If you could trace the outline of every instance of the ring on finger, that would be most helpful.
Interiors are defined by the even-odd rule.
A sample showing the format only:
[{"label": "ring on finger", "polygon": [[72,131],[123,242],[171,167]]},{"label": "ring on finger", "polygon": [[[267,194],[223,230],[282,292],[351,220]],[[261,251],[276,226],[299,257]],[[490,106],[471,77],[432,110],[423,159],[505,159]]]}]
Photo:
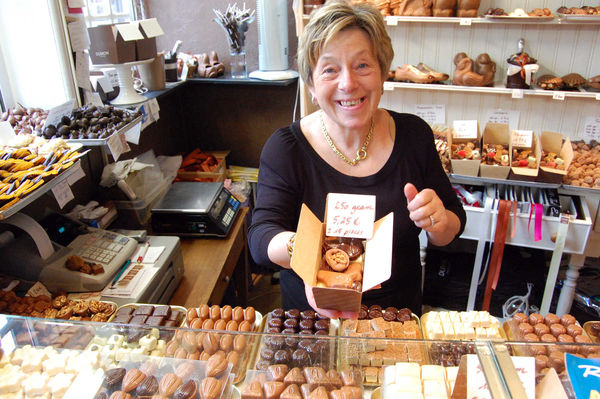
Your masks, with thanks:
[{"label": "ring on finger", "polygon": [[431,223],[431,227],[433,227],[435,223],[435,221],[432,215],[429,215],[429,218]]}]

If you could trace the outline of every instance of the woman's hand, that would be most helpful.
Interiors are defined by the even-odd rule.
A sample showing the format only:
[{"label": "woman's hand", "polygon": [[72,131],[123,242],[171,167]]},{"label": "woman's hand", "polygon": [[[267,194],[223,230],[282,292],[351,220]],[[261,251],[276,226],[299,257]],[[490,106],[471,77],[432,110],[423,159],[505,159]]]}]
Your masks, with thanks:
[{"label": "woman's hand", "polygon": [[327,309],[317,308],[314,297],[312,293],[312,286],[305,283],[305,293],[309,304],[315,311],[324,316],[328,317],[332,319],[340,318],[349,319],[358,319],[358,312],[344,311],[335,310],[331,309]]},{"label": "woman's hand", "polygon": [[451,242],[459,231],[460,227],[460,221],[454,213],[446,209],[442,201],[434,190],[427,188],[419,192],[412,183],[407,183],[404,188],[404,192],[407,200],[407,207],[410,219],[414,222],[416,226],[424,230],[428,233],[429,240],[435,245],[442,246]]}]

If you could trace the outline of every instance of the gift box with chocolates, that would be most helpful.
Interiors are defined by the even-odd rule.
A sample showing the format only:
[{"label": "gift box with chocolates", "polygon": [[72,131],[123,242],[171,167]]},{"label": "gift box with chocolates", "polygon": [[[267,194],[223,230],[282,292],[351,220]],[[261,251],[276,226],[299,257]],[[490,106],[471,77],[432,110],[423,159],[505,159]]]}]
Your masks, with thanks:
[{"label": "gift box with chocolates", "polygon": [[482,140],[482,151],[483,151],[479,173],[481,177],[500,179],[507,179],[510,169],[510,130],[508,124],[491,123],[487,123],[484,129]]},{"label": "gift box with chocolates", "polygon": [[476,177],[479,173],[481,155],[481,138],[477,121],[454,121],[447,137],[449,152],[450,150],[450,161],[453,174]]},{"label": "gift box with chocolates", "polygon": [[573,150],[569,136],[563,140],[563,135],[557,132],[543,131],[540,136],[541,152],[541,157],[537,181],[549,183],[561,183],[565,176],[573,158]]},{"label": "gift box with chocolates", "polygon": [[539,167],[541,156],[541,145],[539,141],[539,137],[533,131],[521,130],[513,130],[511,133],[511,145],[510,149],[511,157],[511,167],[509,175],[509,179],[515,180],[532,181],[536,181],[539,171]]}]

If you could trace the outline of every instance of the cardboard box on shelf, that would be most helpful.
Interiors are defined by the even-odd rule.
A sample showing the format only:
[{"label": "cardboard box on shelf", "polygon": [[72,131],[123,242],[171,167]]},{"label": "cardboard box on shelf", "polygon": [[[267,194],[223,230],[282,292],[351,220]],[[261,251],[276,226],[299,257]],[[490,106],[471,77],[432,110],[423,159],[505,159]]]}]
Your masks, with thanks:
[{"label": "cardboard box on shelf", "polygon": [[[317,286],[317,274],[320,268],[322,260],[322,248],[326,233],[326,223],[318,219],[304,203],[301,210],[291,262],[291,268],[302,278],[304,282],[312,287],[312,291],[317,307],[327,309],[334,309],[344,311],[358,311],[360,307],[362,292],[375,287],[388,279],[391,273],[392,240],[393,234],[393,212],[374,222],[372,236],[366,240],[363,267],[363,278],[361,291],[345,288],[334,288]],[[326,201],[326,210],[331,199],[329,194]]]},{"label": "cardboard box on shelf", "polygon": [[[484,130],[482,140],[482,149],[485,144],[497,145],[496,144],[504,146],[509,151],[509,163],[510,161],[510,130],[508,124],[491,123],[487,123]],[[482,177],[500,179],[506,179],[510,171],[510,162],[508,166],[498,165],[488,165],[482,162],[480,168],[480,176]],[[482,154],[482,158],[483,160],[486,154]]]},{"label": "cardboard box on shelf", "polygon": [[541,147],[543,152],[549,153],[551,152],[557,154],[563,161],[564,169],[559,169],[540,165],[540,169],[537,178],[538,182],[553,183],[560,184],[565,176],[573,158],[573,151],[570,139],[568,136],[563,142],[563,134],[555,132],[542,131],[540,138]]},{"label": "cardboard box on shelf", "polygon": [[156,57],[157,54],[156,37],[163,35],[164,33],[156,18],[148,19],[130,22],[138,28],[143,37],[142,39],[136,40],[136,60],[144,60]]},{"label": "cardboard box on shelf", "polygon": [[[541,157],[541,146],[539,142],[539,137],[532,131],[526,131],[516,130],[511,132],[511,144],[509,152],[510,156],[511,168],[509,176],[509,180],[535,181],[539,172],[539,165]],[[513,166],[513,150],[531,150],[531,156],[535,158],[535,169],[528,166]]]},{"label": "cardboard box on shelf", "polygon": [[453,174],[475,177],[478,176],[481,160],[479,159],[459,159],[453,158],[452,149],[453,144],[457,145],[472,142],[476,145],[474,149],[481,151],[481,138],[477,121],[454,121],[452,128],[449,129],[451,134],[448,134],[447,138],[450,155],[450,160]]},{"label": "cardboard box on shelf", "polygon": [[205,152],[215,157],[217,161],[217,166],[210,172],[206,171],[196,170],[192,171],[180,169],[177,174],[176,181],[187,181],[210,182],[223,182],[226,177],[226,156],[231,152],[227,149],[222,151],[217,151]]},{"label": "cardboard box on shelf", "polygon": [[136,61],[136,41],[144,38],[137,26],[133,25],[129,23],[121,24],[102,25],[88,28],[88,32],[90,40],[90,47],[89,52],[93,65],[118,64]]}]

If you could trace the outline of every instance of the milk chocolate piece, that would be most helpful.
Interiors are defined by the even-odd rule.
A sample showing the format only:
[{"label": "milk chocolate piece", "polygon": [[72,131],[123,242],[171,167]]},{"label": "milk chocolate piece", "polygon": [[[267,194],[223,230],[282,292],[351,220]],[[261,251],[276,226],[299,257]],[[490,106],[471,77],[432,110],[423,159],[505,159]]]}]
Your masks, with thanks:
[{"label": "milk chocolate piece", "polygon": [[202,304],[198,309],[197,314],[198,312],[198,317],[202,318],[203,319],[208,319],[209,317],[210,311],[210,307],[206,304]]},{"label": "milk chocolate piece", "polygon": [[548,313],[544,318],[544,320],[545,324],[549,325],[556,324],[560,323],[560,319],[556,314],[552,313]]},{"label": "milk chocolate piece", "polygon": [[520,312],[513,314],[513,320],[518,323],[528,322],[529,321],[529,317],[525,314],[521,312]]},{"label": "milk chocolate piece", "polygon": [[126,373],[126,368],[114,368],[105,371],[104,381],[104,385],[110,388],[114,387],[121,383]]},{"label": "milk chocolate piece", "polygon": [[279,398],[285,387],[284,383],[280,381],[266,381],[263,385],[263,387],[265,395],[265,399],[275,399]]},{"label": "milk chocolate piece", "polygon": [[327,399],[329,398],[327,390],[324,386],[319,386],[314,390],[313,390],[309,396],[309,399]]},{"label": "milk chocolate piece", "polygon": [[538,323],[533,327],[534,329],[534,333],[540,337],[545,334],[549,334],[550,333],[550,329],[548,325],[542,323]]},{"label": "milk chocolate piece", "polygon": [[221,315],[220,306],[218,305],[212,305],[209,310],[209,317],[214,321],[220,319],[220,313]]},{"label": "milk chocolate piece", "polygon": [[140,383],[146,378],[146,375],[136,368],[128,370],[123,378],[121,386],[123,392],[128,392],[132,391],[137,388]]},{"label": "milk chocolate piece", "polygon": [[354,369],[345,369],[341,370],[340,375],[342,379],[343,384],[346,386],[359,386],[362,382],[362,376],[360,370]]},{"label": "milk chocolate piece", "polygon": [[151,316],[149,317],[148,317],[145,324],[149,325],[150,326],[160,326],[164,324],[165,318],[164,316]]},{"label": "milk chocolate piece", "polygon": [[117,315],[113,318],[111,322],[113,323],[128,324],[129,324],[132,318],[132,316],[127,314],[123,314],[121,315]]},{"label": "milk chocolate piece", "polygon": [[173,399],[196,399],[198,391],[198,386],[194,380],[190,379],[185,383],[178,388],[173,395]]},{"label": "milk chocolate piece", "polygon": [[231,306],[230,305],[226,305],[221,308],[221,319],[226,321],[227,322],[231,321],[232,320],[233,310]]},{"label": "milk chocolate piece", "polygon": [[303,399],[300,390],[299,386],[295,384],[292,384],[287,386],[280,396],[280,399]]},{"label": "milk chocolate piece", "polygon": [[159,392],[164,396],[171,396],[183,382],[180,377],[173,373],[168,373],[163,376],[160,382],[159,387]]},{"label": "milk chocolate piece", "polygon": [[244,388],[241,394],[242,399],[264,399],[261,382],[258,380],[254,380]]},{"label": "milk chocolate piece", "polygon": [[560,335],[561,334],[566,334],[566,329],[562,324],[556,324],[558,323],[553,324],[550,324],[550,333],[556,337]]},{"label": "milk chocolate piece", "polygon": [[242,307],[238,306],[236,306],[236,307],[232,309],[232,320],[234,320],[238,322],[239,323],[244,320],[244,312]]},{"label": "milk chocolate piece", "polygon": [[111,394],[110,399],[131,399],[131,395],[125,392],[121,391],[116,391]]},{"label": "milk chocolate piece", "polygon": [[566,327],[567,327],[576,323],[576,321],[575,317],[571,315],[566,313],[561,316],[560,319],[561,324],[562,324]]},{"label": "milk chocolate piece", "polygon": [[217,399],[221,394],[223,387],[221,381],[213,377],[208,377],[201,381],[199,392],[200,390],[200,395],[201,399]]},{"label": "milk chocolate piece", "polygon": [[228,352],[226,356],[226,360],[230,363],[232,364],[232,368],[236,369],[235,368],[239,362],[240,358],[240,354],[238,352],[231,350],[233,351]]},{"label": "milk chocolate piece", "polygon": [[287,374],[284,378],[284,380],[283,380],[285,384],[295,384],[300,385],[305,383],[306,381],[304,375],[299,367],[293,367]]},{"label": "milk chocolate piece", "polygon": [[133,307],[129,306],[125,306],[118,309],[115,315],[131,315],[134,311],[135,310]]},{"label": "milk chocolate piece", "polygon": [[204,351],[210,355],[214,354],[218,349],[219,347],[219,338],[217,334],[213,333],[207,333],[203,338],[202,343],[202,347]]},{"label": "milk chocolate piece", "polygon": [[145,361],[139,368],[141,372],[148,376],[154,375],[157,371],[158,369],[158,365],[152,361]]},{"label": "milk chocolate piece", "polygon": [[141,382],[137,387],[135,392],[138,397],[149,397],[155,394],[158,390],[158,383],[157,378],[152,375],[150,375],[145,378]]},{"label": "milk chocolate piece", "polygon": [[211,356],[208,360],[206,366],[206,375],[209,377],[218,377],[226,370],[228,363],[226,359],[225,352],[219,351]]},{"label": "milk chocolate piece", "polygon": [[370,319],[374,319],[380,317],[384,316],[383,315],[382,311],[379,309],[372,309],[374,310],[369,310],[368,315],[368,316]]},{"label": "milk chocolate piece", "polygon": [[181,378],[183,380],[187,380],[192,374],[195,370],[195,365],[191,362],[185,362],[180,364],[179,364],[175,370],[175,374]]},{"label": "milk chocolate piece", "polygon": [[243,311],[244,316],[244,320],[250,322],[248,323],[253,324],[255,322],[256,314],[255,309],[251,306],[247,306]]},{"label": "milk chocolate piece", "polygon": [[533,313],[529,315],[529,320],[530,324],[534,325],[540,323],[544,322],[544,317],[541,315],[537,313]]},{"label": "milk chocolate piece", "polygon": [[270,380],[283,382],[285,377],[287,374],[289,370],[289,368],[287,364],[275,364],[268,367],[267,370]]},{"label": "milk chocolate piece", "polygon": [[567,333],[571,336],[574,337],[583,333],[583,329],[579,326],[575,324],[570,324],[566,326]]},{"label": "milk chocolate piece", "polygon": [[152,305],[139,305],[137,309],[133,312],[133,315],[143,315],[148,316],[152,315],[152,314],[154,310],[154,306]]},{"label": "milk chocolate piece", "polygon": [[361,308],[358,313],[358,319],[361,320],[368,319],[368,314],[367,310]]},{"label": "milk chocolate piece", "polygon": [[518,329],[521,336],[524,336],[525,334],[532,333],[534,332],[534,328],[531,324],[527,323],[521,323],[518,325]]},{"label": "milk chocolate piece", "polygon": [[148,317],[147,315],[136,315],[130,320],[129,324],[136,325],[144,325]]},{"label": "milk chocolate piece", "polygon": [[397,316],[397,313],[389,312],[385,312],[383,315],[383,319],[388,322],[395,321]]},{"label": "milk chocolate piece", "polygon": [[311,390],[311,386],[307,383],[300,385],[300,390],[303,398],[308,399],[310,396]]},{"label": "milk chocolate piece", "polygon": [[[213,328],[216,330],[225,330],[228,322],[222,319],[219,319],[215,321],[214,326]],[[232,321],[235,323],[238,323],[234,321]]]}]

